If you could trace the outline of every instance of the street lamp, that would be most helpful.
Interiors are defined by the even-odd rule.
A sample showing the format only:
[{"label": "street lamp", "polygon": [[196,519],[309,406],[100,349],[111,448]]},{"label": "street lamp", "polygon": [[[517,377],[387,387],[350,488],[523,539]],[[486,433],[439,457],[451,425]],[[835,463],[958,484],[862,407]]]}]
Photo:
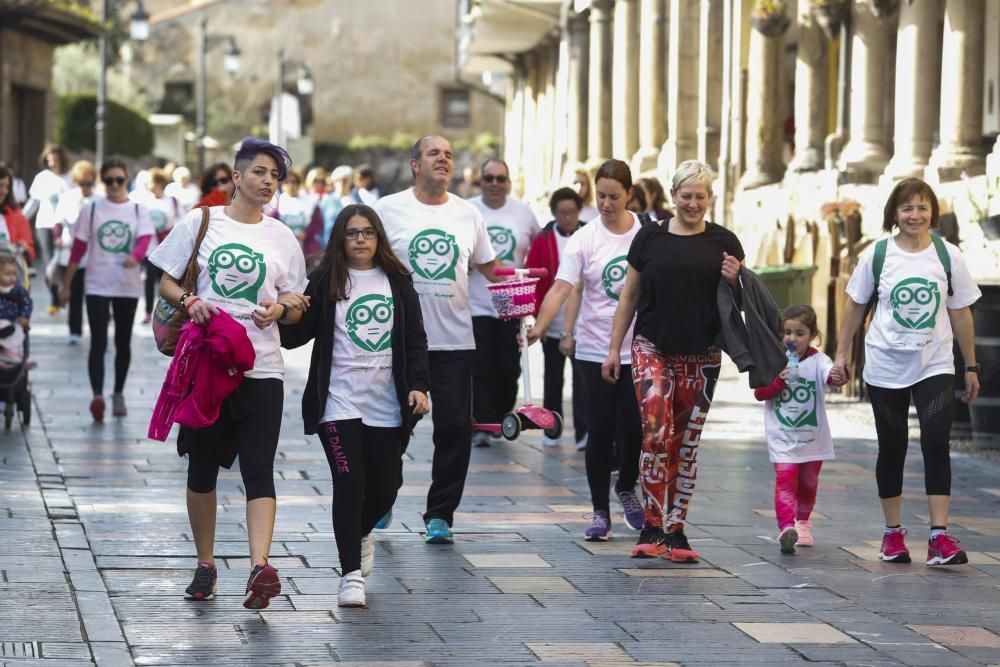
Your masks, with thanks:
[{"label": "street lamp", "polygon": [[198,57],[196,101],[196,125],[195,132],[197,145],[198,173],[203,172],[205,167],[206,107],[206,62],[209,49],[220,44],[225,44],[225,49],[223,55],[223,67],[228,74],[233,75],[237,73],[240,67],[240,59],[241,53],[232,35],[207,34],[207,18],[203,17],[199,22],[198,40],[199,42]]},{"label": "street lamp", "polygon": [[[95,149],[97,165],[103,163],[106,151],[106,118],[107,98],[108,40],[107,35],[102,35],[99,40],[99,73],[95,117]],[[148,14],[139,0],[136,9],[130,18],[130,38],[135,41],[143,41],[148,38],[149,31]],[[115,0],[103,0],[102,7],[102,21],[108,21],[112,13]]]},{"label": "street lamp", "polygon": [[309,69],[304,62],[296,60],[286,60],[284,54],[284,48],[278,50],[277,57],[278,69],[275,84],[275,144],[284,146],[285,142],[282,113],[285,75],[287,70],[292,67],[298,66],[298,73],[296,85],[299,94],[305,96],[311,95],[314,90],[314,82]]}]

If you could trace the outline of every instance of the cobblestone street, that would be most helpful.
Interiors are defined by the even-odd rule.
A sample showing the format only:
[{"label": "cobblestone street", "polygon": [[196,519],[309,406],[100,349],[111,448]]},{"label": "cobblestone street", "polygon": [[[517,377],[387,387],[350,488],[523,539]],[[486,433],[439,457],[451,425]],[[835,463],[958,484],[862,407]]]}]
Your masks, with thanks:
[{"label": "cobblestone street", "polygon": [[169,360],[155,352],[148,327],[137,324],[132,369],[126,392],[130,416],[91,424],[86,373],[87,338],[75,348],[66,344],[64,314],[51,319],[38,307],[31,339],[35,404],[31,427],[0,434],[0,665],[326,665],[659,665],[922,665],[938,667],[1000,664],[1000,464],[955,455],[952,529],[969,552],[971,564],[946,569],[925,567],[926,511],[919,446],[912,444],[906,479],[904,512],[914,564],[881,564],[877,559],[882,524],[873,475],[875,447],[868,406],[837,400],[829,406],[838,459],[823,466],[815,525],[816,546],[787,556],[778,552],[772,502],[773,476],[763,439],[762,408],[729,365],[703,436],[697,488],[687,533],[703,560],[694,567],[628,557],[636,536],[615,513],[615,539],[605,544],[582,541],[589,506],[583,455],[566,439],[559,449],[542,449],[540,433],[475,451],[453,546],[425,546],[419,533],[432,453],[429,419],[421,423],[407,455],[404,485],[391,528],[378,534],[376,567],[368,586],[369,610],[337,609],[338,559],[331,529],[330,473],[317,442],[302,435],[299,403],[308,357],[302,350],[289,355],[284,419],[276,464],[278,517],[271,559],[283,578],[283,591],[264,612],[249,612],[240,605],[249,568],[239,472],[221,475],[218,541],[219,595],[212,602],[194,603],[182,598],[196,559],[184,506],[185,462],[176,456],[172,439],[160,444],[145,439],[149,415]]}]

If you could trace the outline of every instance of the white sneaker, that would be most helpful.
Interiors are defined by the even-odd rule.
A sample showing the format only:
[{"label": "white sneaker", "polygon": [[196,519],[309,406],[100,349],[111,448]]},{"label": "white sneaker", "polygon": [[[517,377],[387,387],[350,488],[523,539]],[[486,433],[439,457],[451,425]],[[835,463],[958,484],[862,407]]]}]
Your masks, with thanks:
[{"label": "white sneaker", "polygon": [[588,434],[576,442],[576,450],[581,451],[585,450],[588,444],[589,434]]},{"label": "white sneaker", "polygon": [[560,439],[556,438],[555,439],[547,437],[548,436],[544,436],[542,441],[543,447],[556,447],[560,446]]},{"label": "white sneaker", "polygon": [[365,582],[360,570],[355,570],[342,577],[339,589],[338,602],[338,607],[350,607],[363,608],[367,607],[366,600]]},{"label": "white sneaker", "polygon": [[373,570],[375,557],[375,537],[373,531],[361,539],[361,567],[360,572],[363,577],[370,576]]}]

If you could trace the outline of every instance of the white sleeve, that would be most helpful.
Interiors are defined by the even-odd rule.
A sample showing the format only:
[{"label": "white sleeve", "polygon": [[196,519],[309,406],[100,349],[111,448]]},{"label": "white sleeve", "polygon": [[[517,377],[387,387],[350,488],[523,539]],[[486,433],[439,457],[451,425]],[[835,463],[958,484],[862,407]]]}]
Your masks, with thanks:
[{"label": "white sleeve", "polygon": [[872,265],[875,244],[872,244],[861,256],[845,290],[856,304],[868,304],[875,291],[873,269]]},{"label": "white sleeve", "polygon": [[150,218],[149,209],[145,206],[139,203],[137,211],[138,215],[136,235],[136,239],[146,236],[150,236],[155,234],[155,228]]},{"label": "white sleeve", "polygon": [[195,238],[193,227],[196,223],[200,226],[202,214],[200,209],[196,209],[184,217],[170,232],[166,238],[158,245],[148,258],[150,262],[177,280],[182,280],[194,248]]},{"label": "white sleeve", "polygon": [[291,292],[304,292],[308,283],[304,256],[300,244],[293,238],[293,242],[289,248],[290,257],[288,270],[276,284],[276,289],[279,294]]},{"label": "white sleeve", "polygon": [[830,372],[832,371],[834,364],[831,358],[820,351],[817,356],[817,376],[815,379],[818,384],[825,386],[829,378]]},{"label": "white sleeve", "polygon": [[73,238],[89,244],[91,241],[93,216],[96,215],[96,201],[92,201],[81,208],[76,218],[73,228]]},{"label": "white sleeve", "polygon": [[470,259],[472,263],[477,265],[489,263],[496,258],[496,254],[491,242],[488,232],[486,224],[480,212],[476,208],[475,213],[475,232],[474,243]]},{"label": "white sleeve", "polygon": [[562,257],[560,257],[556,278],[558,280],[562,280],[569,283],[575,287],[581,278],[583,270],[583,260],[582,235],[578,233],[570,237],[565,247]]},{"label": "white sleeve", "polygon": [[947,298],[946,305],[948,309],[955,310],[967,307],[978,301],[982,294],[975,280],[971,275],[963,255],[957,248],[948,247],[952,266],[952,274],[951,278],[953,294]]}]

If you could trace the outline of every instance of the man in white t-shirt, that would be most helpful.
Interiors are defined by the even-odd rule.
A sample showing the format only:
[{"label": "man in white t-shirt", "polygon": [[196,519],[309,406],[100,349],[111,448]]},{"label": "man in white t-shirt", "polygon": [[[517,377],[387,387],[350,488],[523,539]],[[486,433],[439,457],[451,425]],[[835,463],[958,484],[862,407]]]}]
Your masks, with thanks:
[{"label": "man in white t-shirt", "polygon": [[419,296],[428,343],[430,368],[434,451],[431,482],[424,519],[427,526],[425,541],[437,544],[453,542],[452,525],[454,512],[460,504],[471,454],[471,398],[472,388],[471,361],[475,345],[469,301],[469,265],[474,265],[488,280],[496,280],[493,271],[498,264],[485,223],[478,209],[459,197],[448,193],[454,167],[454,156],[450,143],[442,137],[428,135],[412,147],[410,164],[415,187],[377,200],[374,206],[383,222],[394,252],[413,272],[414,286]]},{"label": "man in white t-shirt", "polygon": [[[470,307],[477,350],[473,362],[473,418],[476,423],[497,424],[513,407],[516,400],[520,363],[517,339],[519,320],[500,320],[487,290],[487,279],[477,270],[470,275]],[[531,242],[540,230],[534,214],[527,205],[510,197],[511,181],[507,164],[499,159],[489,159],[481,166],[481,182],[482,194],[469,200],[482,213],[498,262],[507,267],[523,267]],[[475,431],[472,439],[475,446],[489,446],[489,432]]]}]

